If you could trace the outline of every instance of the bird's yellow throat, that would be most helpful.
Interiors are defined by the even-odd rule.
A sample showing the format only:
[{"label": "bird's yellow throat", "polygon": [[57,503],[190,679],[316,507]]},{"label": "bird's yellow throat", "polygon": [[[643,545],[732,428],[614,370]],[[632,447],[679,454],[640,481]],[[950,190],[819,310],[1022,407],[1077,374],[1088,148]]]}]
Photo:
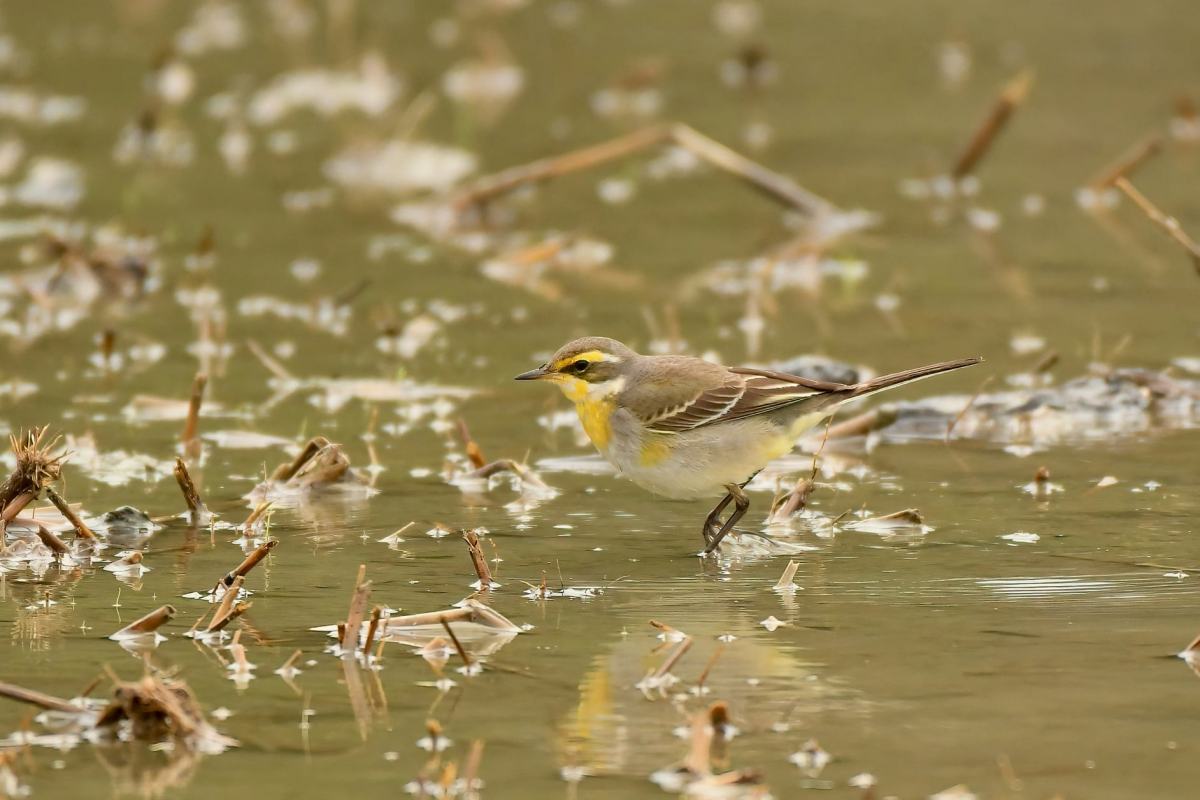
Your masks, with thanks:
[{"label": "bird's yellow throat", "polygon": [[611,438],[611,418],[616,406],[614,395],[621,388],[614,380],[601,384],[593,384],[575,377],[559,373],[547,377],[557,385],[566,397],[573,402],[585,432],[596,447],[601,450],[606,450]]}]

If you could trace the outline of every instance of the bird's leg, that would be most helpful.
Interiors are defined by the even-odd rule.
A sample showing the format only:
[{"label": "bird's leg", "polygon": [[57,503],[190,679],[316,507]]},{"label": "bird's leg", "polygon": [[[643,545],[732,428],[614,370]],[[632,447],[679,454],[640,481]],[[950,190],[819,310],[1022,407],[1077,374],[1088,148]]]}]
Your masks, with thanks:
[{"label": "bird's leg", "polygon": [[732,495],[727,493],[724,497],[709,514],[706,519],[702,530],[702,534],[707,548],[720,531],[721,527],[720,520],[720,515],[732,500],[734,499]]},{"label": "bird's leg", "polygon": [[741,486],[733,483],[726,486],[728,493],[727,497],[718,505],[718,510],[723,510],[731,498],[735,505],[734,510],[729,517],[708,543],[704,554],[708,555],[715,551],[724,537],[730,532],[746,512],[750,504],[749,499],[743,491]]}]

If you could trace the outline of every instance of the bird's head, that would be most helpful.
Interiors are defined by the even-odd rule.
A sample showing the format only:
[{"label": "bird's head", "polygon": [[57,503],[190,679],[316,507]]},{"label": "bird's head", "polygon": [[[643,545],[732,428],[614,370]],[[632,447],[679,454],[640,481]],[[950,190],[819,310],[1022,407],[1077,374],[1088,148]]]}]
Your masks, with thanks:
[{"label": "bird's head", "polygon": [[625,345],[615,340],[603,337],[584,337],[570,342],[560,347],[546,364],[516,376],[515,380],[545,380],[556,384],[569,399],[580,401],[599,392],[618,391],[626,369],[637,354]]}]

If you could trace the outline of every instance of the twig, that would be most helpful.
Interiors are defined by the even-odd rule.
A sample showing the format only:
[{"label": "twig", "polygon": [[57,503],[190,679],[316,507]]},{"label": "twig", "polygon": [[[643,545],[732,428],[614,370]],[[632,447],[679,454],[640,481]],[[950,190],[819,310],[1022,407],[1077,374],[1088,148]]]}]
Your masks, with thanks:
[{"label": "twig", "polygon": [[827,432],[827,438],[834,439],[865,436],[872,432],[888,427],[895,421],[898,415],[894,407],[886,404],[828,427]]},{"label": "twig", "polygon": [[174,606],[167,604],[156,609],[112,634],[109,638],[113,639],[126,638],[154,632],[172,619],[177,614]]},{"label": "twig", "polygon": [[236,575],[230,584],[226,584],[227,588],[213,614],[212,619],[205,630],[210,633],[220,630],[232,619],[231,615],[240,592],[246,579],[241,575]]},{"label": "twig", "polygon": [[195,377],[192,386],[187,415],[182,435],[182,441],[185,445],[189,445],[195,441],[197,436],[200,412],[208,376],[203,373],[198,373]]},{"label": "twig", "polygon": [[1003,88],[988,114],[976,129],[952,168],[951,175],[955,180],[960,180],[971,174],[990,149],[996,138],[1003,130],[1014,112],[1025,99],[1032,85],[1033,72],[1023,71]]},{"label": "twig", "polygon": [[708,677],[712,669],[723,653],[726,647],[723,642],[713,652],[696,682],[697,687],[704,687]]},{"label": "twig", "polygon": [[480,588],[486,590],[493,584],[491,572],[481,547],[478,535],[472,530],[463,531],[463,538],[467,544],[471,560],[480,583]]},{"label": "twig", "polygon": [[84,539],[93,540],[97,539],[95,534],[83,521],[63,498],[51,487],[47,486],[45,490],[47,497],[67,521],[71,523],[77,536]]},{"label": "twig", "polygon": [[383,606],[376,605],[373,609],[366,636],[362,648],[362,652],[364,660],[370,659],[370,650],[373,644],[383,612]]},{"label": "twig", "polygon": [[249,533],[257,522],[273,505],[273,501],[263,501],[256,505],[256,506],[241,526],[242,532]]},{"label": "twig", "polygon": [[62,540],[42,523],[36,519],[24,517],[18,517],[11,521],[23,527],[33,527],[36,534],[43,544],[58,557],[70,554],[69,549]]},{"label": "twig", "polygon": [[1194,269],[1200,274],[1200,247],[1182,228],[1176,219],[1167,215],[1159,209],[1124,177],[1119,177],[1112,183],[1134,202],[1146,215],[1149,219],[1164,231],[1187,251],[1192,260]]},{"label": "twig", "polygon": [[83,710],[70,701],[33,690],[6,683],[0,683],[0,696],[9,699],[33,705],[45,709],[78,714]]},{"label": "twig", "polygon": [[366,564],[361,564],[359,568],[354,591],[345,624],[345,629],[343,637],[340,643],[343,653],[354,653],[358,648],[359,638],[361,634],[361,628],[370,594],[371,582],[365,580]]},{"label": "twig", "polygon": [[458,428],[460,436],[463,442],[467,457],[476,469],[483,467],[487,462],[480,448],[469,432],[465,419],[460,417],[458,420]]},{"label": "twig", "polygon": [[963,408],[947,426],[944,436],[944,441],[948,443],[954,429],[970,410],[984,390],[991,382],[994,376],[989,376],[982,383]]},{"label": "twig", "polygon": [[227,587],[231,587],[236,580],[245,576],[266,557],[273,548],[278,545],[278,540],[268,540],[259,546],[245,557],[243,561],[236,568],[225,575],[219,583]]},{"label": "twig", "polygon": [[287,482],[323,449],[330,444],[329,440],[322,436],[316,436],[309,440],[301,451],[292,462],[280,465],[271,476],[271,481],[282,482]]},{"label": "twig", "polygon": [[199,520],[208,513],[190,475],[187,465],[181,457],[177,457],[174,469],[174,475],[184,497],[190,515],[193,521]]},{"label": "twig", "polygon": [[594,145],[557,156],[540,159],[531,163],[510,168],[478,180],[451,199],[451,206],[458,212],[485,203],[522,185],[541,182],[623,158],[660,144],[671,142],[687,150],[706,162],[740,178],[771,198],[813,216],[829,212],[835,208],[831,203],[804,189],[789,178],[762,166],[682,123],[649,127]]},{"label": "twig", "polygon": [[1129,176],[1150,158],[1161,151],[1163,144],[1162,136],[1155,134],[1144,139],[1122,154],[1118,159],[1107,166],[1088,185],[1093,191],[1100,192],[1113,186],[1118,179]]},{"label": "twig", "polygon": [[653,674],[654,678],[659,679],[663,678],[675,665],[686,652],[690,649],[693,639],[689,636],[685,636],[668,655]]},{"label": "twig", "polygon": [[464,663],[468,668],[472,663],[472,659],[454,632],[445,615],[442,615],[439,620],[442,626],[445,630],[450,638],[458,654]]},{"label": "twig", "polygon": [[795,588],[794,579],[799,567],[799,562],[794,560],[790,560],[774,588],[776,590],[783,590]]}]

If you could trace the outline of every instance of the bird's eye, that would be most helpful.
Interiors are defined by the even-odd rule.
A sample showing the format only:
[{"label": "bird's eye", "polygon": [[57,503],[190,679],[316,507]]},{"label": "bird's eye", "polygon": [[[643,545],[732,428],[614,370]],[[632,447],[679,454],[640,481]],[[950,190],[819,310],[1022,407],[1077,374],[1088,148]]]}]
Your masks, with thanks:
[{"label": "bird's eye", "polygon": [[585,371],[589,366],[589,362],[583,358],[572,363],[570,366],[571,371],[581,373]]}]

